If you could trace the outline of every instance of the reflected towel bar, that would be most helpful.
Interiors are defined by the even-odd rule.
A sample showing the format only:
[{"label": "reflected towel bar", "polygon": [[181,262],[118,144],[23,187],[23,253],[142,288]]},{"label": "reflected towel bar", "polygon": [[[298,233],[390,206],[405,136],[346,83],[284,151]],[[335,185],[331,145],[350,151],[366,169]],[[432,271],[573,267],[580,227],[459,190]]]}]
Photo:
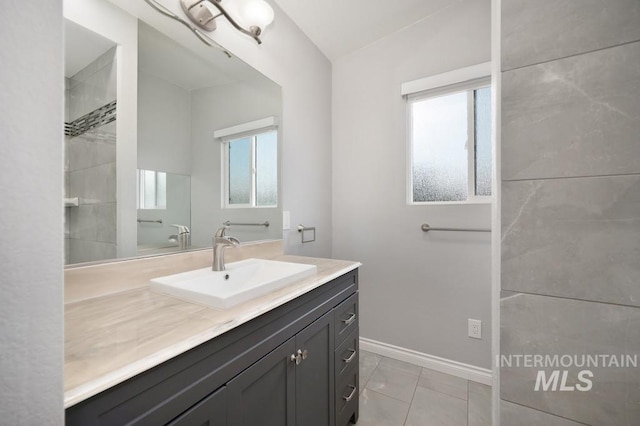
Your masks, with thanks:
[{"label": "reflected towel bar", "polygon": [[264,223],[232,223],[230,220],[223,222],[223,225],[228,226],[260,226],[269,227],[270,225],[269,221],[265,221]]},{"label": "reflected towel bar", "polygon": [[163,223],[163,219],[153,220],[137,219],[137,222],[140,223],[157,223],[161,224]]},{"label": "reflected towel bar", "polygon": [[423,232],[436,231],[449,231],[472,232],[491,232],[491,229],[464,228],[459,228],[437,227],[431,227],[428,223],[427,225],[426,223],[421,225],[421,229]]}]

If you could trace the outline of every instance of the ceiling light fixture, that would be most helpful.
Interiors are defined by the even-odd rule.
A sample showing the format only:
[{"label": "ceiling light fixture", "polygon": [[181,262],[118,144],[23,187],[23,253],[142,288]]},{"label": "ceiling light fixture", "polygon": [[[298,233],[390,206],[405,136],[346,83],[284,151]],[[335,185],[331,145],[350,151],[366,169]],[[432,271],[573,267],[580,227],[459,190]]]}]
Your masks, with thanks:
[{"label": "ceiling light fixture", "polygon": [[[216,22],[216,18],[223,16],[239,31],[253,38],[259,44],[263,43],[259,37],[266,26],[267,26],[274,20],[274,12],[270,5],[264,0],[227,0],[228,6],[224,7],[221,4],[223,0],[181,0],[181,6],[186,14],[196,26],[206,31],[214,31],[217,27]],[[230,12],[235,12],[236,18],[231,16]],[[213,5],[215,9],[208,6]]]}]

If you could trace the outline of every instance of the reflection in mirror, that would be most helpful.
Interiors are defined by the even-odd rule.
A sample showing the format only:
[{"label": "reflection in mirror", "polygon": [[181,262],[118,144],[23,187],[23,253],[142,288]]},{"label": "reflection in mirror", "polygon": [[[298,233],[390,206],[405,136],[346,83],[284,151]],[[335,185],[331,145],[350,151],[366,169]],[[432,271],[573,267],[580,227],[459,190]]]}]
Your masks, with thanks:
[{"label": "reflection in mirror", "polygon": [[170,173],[138,169],[137,178],[138,238],[137,255],[143,255],[160,254],[190,248],[191,208],[190,196],[191,192],[190,176]]},{"label": "reflection in mirror", "polygon": [[65,263],[77,263],[115,258],[116,254],[116,141],[115,112],[116,90],[116,49],[114,43],[67,20],[65,26],[66,42],[65,83]]},{"label": "reflection in mirror", "polygon": [[[71,264],[210,247],[212,233],[226,222],[234,223],[227,232],[243,242],[282,238],[282,215],[278,159],[280,155],[281,135],[276,125],[260,129],[256,135],[238,135],[256,139],[249,143],[248,166],[242,172],[249,185],[241,189],[249,197],[241,203],[229,202],[229,182],[228,141],[213,137],[215,131],[271,117],[275,124],[282,113],[281,87],[236,58],[228,58],[216,49],[204,51],[196,38],[189,37],[193,46],[178,37],[174,40],[156,28],[175,35],[174,23],[159,15],[158,20],[147,17],[148,23],[132,20],[131,10],[106,15],[97,10],[92,17],[84,13],[72,13],[76,22],[66,19],[66,77],[65,204],[66,208],[65,245],[66,263]],[[128,75],[115,75],[132,63],[131,56],[121,54],[121,45],[95,34],[91,27],[99,21],[103,35],[105,23],[114,27],[106,34],[117,34],[124,27],[137,33],[137,91],[120,91],[120,84]],[[118,112],[137,128],[137,138],[123,146],[116,134],[116,107],[126,101],[128,106]],[[95,0],[92,5],[114,9],[114,4],[107,1]],[[65,1],[65,13],[83,2]],[[269,226],[244,225],[268,222]],[[120,137],[134,134],[122,131]]]},{"label": "reflection in mirror", "polygon": [[271,130],[264,132],[260,132],[228,140],[223,147],[225,151],[224,162],[226,169],[223,173],[223,180],[226,191],[224,201],[226,207],[275,207],[277,203],[277,131]]}]

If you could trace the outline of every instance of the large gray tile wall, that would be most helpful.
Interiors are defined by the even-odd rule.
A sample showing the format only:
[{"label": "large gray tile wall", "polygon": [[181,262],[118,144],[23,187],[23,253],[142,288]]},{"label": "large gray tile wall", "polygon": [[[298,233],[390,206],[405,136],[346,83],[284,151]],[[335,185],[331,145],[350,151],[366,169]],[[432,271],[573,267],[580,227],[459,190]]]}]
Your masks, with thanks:
[{"label": "large gray tile wall", "polygon": [[[639,355],[640,345],[640,0],[502,0],[502,137],[502,248],[501,355]],[[501,419],[503,425],[605,425],[628,426],[640,424],[640,370],[636,367],[593,367],[593,388],[588,391],[534,391],[538,367],[501,366]],[[579,367],[570,367],[567,385],[576,385]],[[549,375],[555,368],[542,368]]]},{"label": "large gray tile wall", "polygon": [[[79,197],[79,207],[65,207],[65,263],[77,263],[116,258],[117,205],[116,200],[116,123],[113,122],[73,138],[65,137],[65,197]],[[116,99],[116,73],[115,48],[112,48],[66,81],[66,121],[72,121]]]}]

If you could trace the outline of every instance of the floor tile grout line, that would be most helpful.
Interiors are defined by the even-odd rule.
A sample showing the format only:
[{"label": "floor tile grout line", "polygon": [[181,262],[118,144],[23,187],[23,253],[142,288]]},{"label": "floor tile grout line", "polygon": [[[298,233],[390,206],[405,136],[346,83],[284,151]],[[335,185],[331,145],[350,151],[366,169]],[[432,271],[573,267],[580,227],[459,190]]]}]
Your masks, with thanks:
[{"label": "floor tile grout line", "polygon": [[400,402],[404,404],[409,404],[409,405],[411,404],[407,402],[399,399],[382,393],[372,389],[366,388],[369,392],[372,392],[376,394],[384,397],[389,398],[397,402]]},{"label": "floor tile grout line", "polygon": [[419,380],[421,376],[421,373],[418,377],[418,380],[415,385],[414,388],[412,396],[410,404],[409,402],[409,407],[405,416],[405,419],[403,423],[403,426],[406,426],[409,416],[409,414],[411,411],[415,397],[416,392],[418,387]]},{"label": "floor tile grout line", "polygon": [[467,422],[467,426],[469,426],[470,420],[470,409],[469,411],[470,405],[470,391],[469,380],[467,380]]}]

